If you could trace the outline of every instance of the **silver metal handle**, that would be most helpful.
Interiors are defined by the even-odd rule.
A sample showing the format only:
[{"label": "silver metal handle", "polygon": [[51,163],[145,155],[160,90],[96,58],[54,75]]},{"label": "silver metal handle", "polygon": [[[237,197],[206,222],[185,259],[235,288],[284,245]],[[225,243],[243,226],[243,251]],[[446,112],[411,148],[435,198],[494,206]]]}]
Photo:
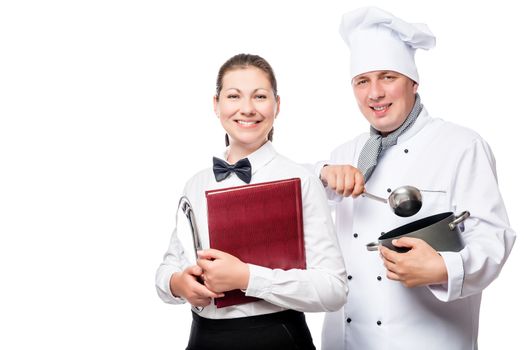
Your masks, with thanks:
[{"label": "silver metal handle", "polygon": [[198,259],[197,252],[198,250],[202,250],[202,245],[200,237],[196,223],[196,219],[191,205],[188,198],[185,196],[181,196],[178,207],[182,209],[190,224],[192,233],[194,249],[196,259]]},{"label": "silver metal handle", "polygon": [[447,193],[446,191],[442,190],[431,190],[419,189],[420,192],[424,192],[439,193]]},{"label": "silver metal handle", "polygon": [[[202,245],[200,237],[196,223],[196,219],[190,202],[186,196],[182,196],[179,201],[179,205],[178,210],[181,209],[188,220],[191,228],[193,243],[195,258],[198,259],[197,251],[202,249]],[[202,312],[204,309],[204,307],[198,306],[192,306],[193,310],[198,313]],[[178,222],[177,225],[178,228]]]},{"label": "silver metal handle", "polygon": [[450,229],[450,230],[454,230],[458,224],[459,224],[469,217],[470,216],[470,212],[468,211],[464,211],[451,222],[448,225]]},{"label": "silver metal handle", "polygon": [[361,196],[370,198],[387,204],[388,202],[388,200],[384,198],[371,194],[367,192],[363,192],[361,195]]},{"label": "silver metal handle", "polygon": [[379,242],[371,242],[366,245],[366,247],[368,251],[377,251],[379,246]]}]

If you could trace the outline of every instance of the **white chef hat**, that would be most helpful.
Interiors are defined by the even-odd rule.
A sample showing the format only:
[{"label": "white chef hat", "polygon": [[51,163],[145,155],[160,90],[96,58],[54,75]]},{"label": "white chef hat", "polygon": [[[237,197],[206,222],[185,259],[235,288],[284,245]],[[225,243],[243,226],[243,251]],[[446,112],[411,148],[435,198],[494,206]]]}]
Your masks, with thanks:
[{"label": "white chef hat", "polygon": [[340,27],[340,34],[351,50],[351,60],[350,69],[352,78],[362,73],[379,70],[389,70],[398,72],[418,82],[419,78],[414,59],[415,50],[419,48],[427,50],[435,46],[436,39],[426,24],[418,23],[408,23],[387,12],[375,7],[365,7],[347,13],[343,15]]}]

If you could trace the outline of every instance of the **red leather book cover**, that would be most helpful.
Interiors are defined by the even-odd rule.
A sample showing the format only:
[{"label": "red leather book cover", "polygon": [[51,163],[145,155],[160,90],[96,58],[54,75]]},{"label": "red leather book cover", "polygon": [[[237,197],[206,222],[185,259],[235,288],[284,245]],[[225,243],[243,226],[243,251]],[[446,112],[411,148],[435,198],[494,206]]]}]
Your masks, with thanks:
[{"label": "red leather book cover", "polygon": [[[305,269],[306,265],[303,235],[303,227],[301,185],[299,178],[288,179],[215,190],[206,191],[208,214],[208,223],[210,244],[211,248],[222,250],[237,257],[244,262],[275,269],[287,270],[292,268]],[[225,297],[215,299],[215,303],[218,308],[260,300],[253,297],[248,297],[240,290],[225,292]]]}]

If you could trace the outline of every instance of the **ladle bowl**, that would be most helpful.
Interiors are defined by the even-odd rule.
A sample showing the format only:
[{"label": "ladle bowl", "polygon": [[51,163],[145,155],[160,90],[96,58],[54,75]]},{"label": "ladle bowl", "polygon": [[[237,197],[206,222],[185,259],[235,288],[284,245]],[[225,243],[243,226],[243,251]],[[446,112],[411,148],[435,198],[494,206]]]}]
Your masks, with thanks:
[{"label": "ladle bowl", "polygon": [[362,192],[362,196],[369,198],[388,204],[395,214],[401,217],[409,217],[414,215],[422,208],[422,195],[420,190],[413,186],[406,185],[398,188],[393,191],[392,192],[387,199],[366,192]]}]

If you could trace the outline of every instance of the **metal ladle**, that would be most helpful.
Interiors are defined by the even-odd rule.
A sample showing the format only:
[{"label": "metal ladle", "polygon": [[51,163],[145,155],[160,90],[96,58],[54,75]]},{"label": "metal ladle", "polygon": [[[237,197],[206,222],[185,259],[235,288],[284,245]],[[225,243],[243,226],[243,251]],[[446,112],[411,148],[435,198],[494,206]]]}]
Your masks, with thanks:
[{"label": "metal ladle", "polygon": [[396,215],[403,217],[408,217],[416,214],[422,206],[422,196],[421,192],[444,192],[442,191],[438,191],[420,190],[413,186],[405,185],[407,186],[402,186],[394,190],[387,199],[371,194],[365,191],[361,194],[362,196],[382,202],[388,204]]}]

